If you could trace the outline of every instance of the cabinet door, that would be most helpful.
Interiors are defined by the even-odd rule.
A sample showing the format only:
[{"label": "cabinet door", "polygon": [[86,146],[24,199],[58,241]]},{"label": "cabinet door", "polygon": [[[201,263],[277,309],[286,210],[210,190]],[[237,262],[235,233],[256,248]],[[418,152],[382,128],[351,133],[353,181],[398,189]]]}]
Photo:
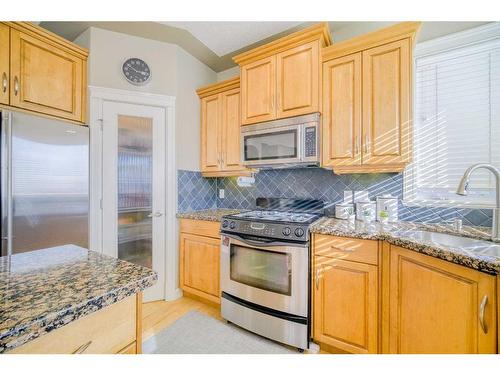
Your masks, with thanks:
[{"label": "cabinet door", "polygon": [[316,41],[279,53],[276,58],[277,72],[277,118],[282,118],[317,112],[319,111],[319,84],[320,80],[319,71],[319,46],[317,41]]},{"label": "cabinet door", "polygon": [[406,163],[410,161],[410,146],[411,142],[410,121],[410,114],[411,52],[409,39],[405,39],[363,51],[363,165],[386,165]]},{"label": "cabinet door", "polygon": [[276,118],[275,98],[276,86],[276,57],[272,56],[267,58],[259,60],[241,67],[241,99],[242,125],[272,120]]},{"label": "cabinet door", "polygon": [[9,63],[10,55],[9,57],[10,33],[10,28],[5,25],[0,23],[0,88],[0,104],[9,104],[9,80],[10,76],[9,69]]},{"label": "cabinet door", "polygon": [[390,253],[389,326],[389,353],[465,354],[472,353],[496,353],[496,326],[495,277],[474,270],[399,247],[391,246]]},{"label": "cabinet door", "polygon": [[181,288],[187,292],[203,297],[211,301],[220,303],[219,275],[220,240],[218,239],[182,233],[180,237],[180,280]]},{"label": "cabinet door", "polygon": [[221,93],[222,105],[222,142],[222,168],[224,171],[239,170],[244,170],[240,163],[240,118],[240,89],[234,89]]},{"label": "cabinet door", "polygon": [[82,98],[83,86],[84,63],[81,58],[51,44],[16,30],[11,29],[11,54],[10,105],[50,115],[77,121],[82,121],[82,101],[87,99]]},{"label": "cabinet door", "polygon": [[221,99],[220,95],[216,94],[201,99],[201,172],[212,172],[220,170],[220,143],[221,121]]},{"label": "cabinet door", "polygon": [[361,164],[361,121],[362,112],[361,92],[362,88],[361,73],[362,59],[361,52],[325,62],[323,66],[323,153],[323,166],[349,166]]},{"label": "cabinet door", "polygon": [[371,265],[323,257],[314,256],[315,276],[313,293],[314,305],[313,322],[314,336],[315,340],[351,353],[377,353],[378,349],[378,267]]}]

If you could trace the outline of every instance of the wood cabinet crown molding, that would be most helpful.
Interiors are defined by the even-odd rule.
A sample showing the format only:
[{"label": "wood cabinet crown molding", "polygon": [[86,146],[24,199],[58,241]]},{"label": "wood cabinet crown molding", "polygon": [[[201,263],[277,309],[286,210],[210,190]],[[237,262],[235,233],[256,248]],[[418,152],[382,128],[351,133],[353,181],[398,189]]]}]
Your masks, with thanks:
[{"label": "wood cabinet crown molding", "polygon": [[238,88],[240,87],[240,77],[238,76],[232,78],[202,87],[196,90],[197,94],[198,94],[199,98],[202,98],[222,92]]},{"label": "wood cabinet crown molding", "polygon": [[34,36],[43,37],[46,42],[57,45],[60,49],[62,47],[68,50],[68,52],[79,55],[78,57],[86,59],[90,53],[87,49],[73,43],[43,28],[37,25],[32,24],[31,22],[2,22],[12,28]]},{"label": "wood cabinet crown molding", "polygon": [[414,46],[416,37],[421,25],[421,22],[403,22],[395,25],[391,26],[365,34],[343,41],[331,45],[322,49],[322,60],[327,61],[339,57],[358,52],[387,43],[401,39],[410,38],[412,42],[412,49]]},{"label": "wood cabinet crown molding", "polygon": [[239,65],[242,65],[274,55],[278,53],[312,41],[319,40],[321,44],[321,47],[326,47],[331,45],[333,41],[329,29],[328,23],[324,22],[312,26],[303,30],[301,30],[251,50],[240,54],[233,57],[233,61]]}]

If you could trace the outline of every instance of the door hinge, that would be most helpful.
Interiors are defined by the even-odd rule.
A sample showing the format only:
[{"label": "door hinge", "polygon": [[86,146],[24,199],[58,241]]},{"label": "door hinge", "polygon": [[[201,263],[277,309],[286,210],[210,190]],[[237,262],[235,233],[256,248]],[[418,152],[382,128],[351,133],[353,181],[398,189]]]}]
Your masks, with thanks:
[{"label": "door hinge", "polygon": [[103,119],[101,118],[102,119],[97,119],[98,122],[99,120],[100,125],[100,129],[102,132],[103,128]]}]

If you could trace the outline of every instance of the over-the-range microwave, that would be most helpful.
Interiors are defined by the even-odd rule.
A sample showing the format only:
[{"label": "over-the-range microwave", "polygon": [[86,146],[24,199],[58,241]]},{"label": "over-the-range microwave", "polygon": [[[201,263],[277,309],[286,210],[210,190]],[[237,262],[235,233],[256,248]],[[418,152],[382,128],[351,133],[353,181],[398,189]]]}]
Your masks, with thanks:
[{"label": "over-the-range microwave", "polygon": [[250,167],[269,168],[285,168],[303,166],[315,166],[319,165],[319,137],[320,113],[314,113],[306,115],[260,123],[252,125],[246,125],[241,127],[241,159],[243,164]]}]

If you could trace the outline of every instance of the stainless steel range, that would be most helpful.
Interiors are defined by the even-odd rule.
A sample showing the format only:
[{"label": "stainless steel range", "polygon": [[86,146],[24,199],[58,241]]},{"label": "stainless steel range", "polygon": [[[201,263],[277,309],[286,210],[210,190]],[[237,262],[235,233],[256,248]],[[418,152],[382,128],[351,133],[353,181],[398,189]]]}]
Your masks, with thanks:
[{"label": "stainless steel range", "polygon": [[310,261],[309,226],[321,217],[324,211],[324,202],[316,200],[257,198],[257,210],[223,217],[221,225],[221,287],[222,293],[221,308],[223,318],[244,328],[271,339],[302,349],[308,348],[310,333]]}]

